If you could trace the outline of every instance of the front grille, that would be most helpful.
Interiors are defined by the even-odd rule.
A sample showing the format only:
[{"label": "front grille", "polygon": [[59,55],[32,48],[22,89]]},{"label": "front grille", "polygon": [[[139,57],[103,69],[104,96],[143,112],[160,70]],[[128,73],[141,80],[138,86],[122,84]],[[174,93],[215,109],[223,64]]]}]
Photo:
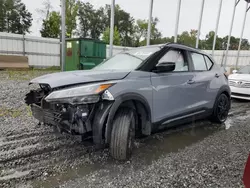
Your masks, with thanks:
[{"label": "front grille", "polygon": [[250,88],[250,82],[244,81],[238,81],[230,80],[229,83],[230,87],[231,86],[242,88]]},{"label": "front grille", "polygon": [[245,89],[246,88],[250,88],[250,82],[249,82],[247,83],[246,83],[243,85]]},{"label": "front grille", "polygon": [[62,121],[62,114],[58,112],[45,109],[43,109],[39,106],[34,104],[32,105],[31,106],[32,113],[35,118],[41,122],[45,123],[46,124],[56,125]]},{"label": "front grille", "polygon": [[236,84],[236,82],[235,81],[231,81],[230,79],[229,84],[231,86],[235,86]]},{"label": "front grille", "polygon": [[231,95],[235,96],[244,97],[250,97],[250,95],[249,94],[245,94],[237,93],[232,92]]}]

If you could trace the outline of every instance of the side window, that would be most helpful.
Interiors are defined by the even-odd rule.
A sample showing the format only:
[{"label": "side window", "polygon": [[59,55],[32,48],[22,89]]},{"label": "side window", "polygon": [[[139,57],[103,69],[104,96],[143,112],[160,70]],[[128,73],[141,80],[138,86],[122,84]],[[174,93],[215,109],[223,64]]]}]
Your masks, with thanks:
[{"label": "side window", "polygon": [[213,65],[212,61],[206,56],[205,57],[204,55],[207,66],[208,70],[210,70]]},{"label": "side window", "polygon": [[184,57],[181,51],[177,50],[171,50],[169,51],[159,60],[158,64],[162,63],[163,62],[174,62],[176,66],[175,65],[175,70],[172,72],[188,71],[188,63],[184,61]]},{"label": "side window", "polygon": [[192,58],[194,66],[194,70],[199,71],[206,71],[208,70],[207,67],[204,57],[202,54],[195,53],[191,53]]}]

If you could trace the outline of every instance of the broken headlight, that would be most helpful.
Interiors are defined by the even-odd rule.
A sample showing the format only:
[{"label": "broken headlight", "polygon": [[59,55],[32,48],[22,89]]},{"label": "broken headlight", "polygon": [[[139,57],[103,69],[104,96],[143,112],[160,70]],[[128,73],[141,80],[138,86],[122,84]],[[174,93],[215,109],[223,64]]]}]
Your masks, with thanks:
[{"label": "broken headlight", "polygon": [[99,94],[103,92],[112,86],[114,84],[90,84],[92,85],[87,85],[74,87],[66,89],[55,91],[48,95],[45,99],[48,102],[54,102],[76,104],[82,104],[95,103],[99,101],[100,100],[100,96]]}]

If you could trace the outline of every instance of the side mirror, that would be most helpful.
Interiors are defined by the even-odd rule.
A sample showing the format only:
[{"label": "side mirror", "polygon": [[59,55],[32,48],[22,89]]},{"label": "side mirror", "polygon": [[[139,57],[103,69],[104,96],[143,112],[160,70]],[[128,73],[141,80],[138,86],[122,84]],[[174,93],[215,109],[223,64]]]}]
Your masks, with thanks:
[{"label": "side mirror", "polygon": [[162,62],[156,66],[156,70],[154,72],[160,73],[161,72],[171,72],[175,70],[175,66],[176,66],[174,62]]},{"label": "side mirror", "polygon": [[232,73],[235,74],[239,71],[236,70],[233,70]]}]

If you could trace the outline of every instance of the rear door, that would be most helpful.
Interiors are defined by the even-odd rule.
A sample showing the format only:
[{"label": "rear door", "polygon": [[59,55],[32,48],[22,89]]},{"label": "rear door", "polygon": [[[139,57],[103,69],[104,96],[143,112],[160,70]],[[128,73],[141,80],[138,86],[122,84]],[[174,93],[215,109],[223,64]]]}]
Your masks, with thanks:
[{"label": "rear door", "polygon": [[161,122],[163,123],[169,119],[180,118],[185,115],[191,112],[192,109],[188,108],[196,101],[195,96],[195,91],[193,88],[193,80],[195,76],[195,72],[190,72],[190,61],[185,50],[177,49],[171,49],[166,52],[158,62],[158,63],[165,62],[175,62],[176,66],[174,72],[158,73],[151,73],[151,80],[153,88],[153,104],[154,122]]},{"label": "rear door", "polygon": [[196,87],[197,96],[197,100],[196,107],[200,109],[209,109],[213,108],[214,100],[218,92],[220,84],[219,82],[221,81],[220,77],[225,76],[221,73],[220,73],[219,69],[213,69],[214,64],[209,57],[203,54],[198,53],[194,52],[190,52],[190,56],[192,60],[193,66],[193,71],[195,72],[195,76],[194,80]]}]

